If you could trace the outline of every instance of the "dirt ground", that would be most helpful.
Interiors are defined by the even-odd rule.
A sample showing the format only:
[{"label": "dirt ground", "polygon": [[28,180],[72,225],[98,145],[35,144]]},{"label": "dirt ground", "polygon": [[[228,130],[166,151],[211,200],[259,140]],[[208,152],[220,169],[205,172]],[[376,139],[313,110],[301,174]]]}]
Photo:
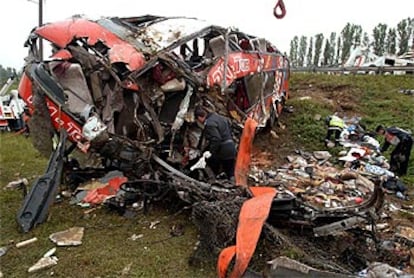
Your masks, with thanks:
[{"label": "dirt ground", "polygon": [[[257,134],[254,144],[253,152],[254,154],[253,165],[265,167],[272,165],[277,167],[286,162],[286,156],[292,154],[294,150],[302,148],[293,138],[292,133],[286,126],[290,126],[290,112],[283,112],[280,118],[280,125],[273,128],[273,132],[278,136],[276,137],[270,133],[264,132]],[[335,111],[341,116],[346,116],[351,117],[355,115],[363,116],[358,109],[358,99],[355,95],[355,88],[345,85],[339,85],[334,87],[330,86],[316,86],[299,84],[295,89],[291,90],[291,99],[312,98],[317,102],[326,105],[331,111]],[[288,99],[287,105],[290,104]]]}]

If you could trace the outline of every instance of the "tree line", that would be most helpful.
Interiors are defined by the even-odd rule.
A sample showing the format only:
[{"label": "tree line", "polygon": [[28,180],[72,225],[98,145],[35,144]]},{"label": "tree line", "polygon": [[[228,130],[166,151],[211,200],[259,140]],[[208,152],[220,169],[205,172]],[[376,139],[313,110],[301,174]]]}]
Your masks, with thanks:
[{"label": "tree line", "polygon": [[383,23],[380,23],[373,28],[371,36],[359,25],[347,23],[340,33],[331,32],[328,38],[324,38],[324,34],[320,33],[310,37],[304,36],[294,36],[290,43],[289,58],[293,67],[310,66],[339,66],[346,62],[353,47],[359,46],[368,48],[375,54],[379,56],[386,54],[397,55],[402,55],[410,50],[410,44],[414,48],[414,18],[407,18],[400,21],[396,27],[390,27]]},{"label": "tree line", "polygon": [[0,89],[3,84],[6,83],[9,78],[14,75],[15,77],[16,75],[16,70],[14,68],[8,67],[4,68],[1,64],[0,67]]}]

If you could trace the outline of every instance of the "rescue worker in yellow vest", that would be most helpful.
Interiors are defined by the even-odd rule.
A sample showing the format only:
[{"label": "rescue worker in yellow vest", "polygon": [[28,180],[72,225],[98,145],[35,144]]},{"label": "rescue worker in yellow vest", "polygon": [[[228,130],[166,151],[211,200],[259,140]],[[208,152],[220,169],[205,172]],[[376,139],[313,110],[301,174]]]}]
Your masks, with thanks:
[{"label": "rescue worker in yellow vest", "polygon": [[409,132],[397,127],[393,127],[385,128],[380,124],[376,129],[377,135],[383,135],[385,140],[380,152],[385,152],[389,148],[390,144],[395,146],[391,154],[390,165],[390,170],[399,175],[407,175],[408,164],[413,143],[413,140]]},{"label": "rescue worker in yellow vest", "polygon": [[327,135],[326,136],[325,141],[325,145],[328,146],[331,141],[332,134],[333,136],[334,134],[335,145],[336,147],[339,143],[340,135],[342,131],[343,131],[345,127],[345,123],[344,120],[339,117],[335,115],[331,115],[326,118],[326,123],[328,127]]}]

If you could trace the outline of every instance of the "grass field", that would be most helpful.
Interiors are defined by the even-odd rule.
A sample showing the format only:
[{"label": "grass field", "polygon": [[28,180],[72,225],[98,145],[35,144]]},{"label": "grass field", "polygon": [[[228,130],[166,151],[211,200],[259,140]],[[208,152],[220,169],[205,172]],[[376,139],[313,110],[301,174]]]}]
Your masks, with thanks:
[{"label": "grass field", "polygon": [[[19,232],[15,219],[16,214],[22,200],[22,191],[3,189],[6,184],[20,177],[26,178],[31,182],[45,170],[47,160],[32,148],[30,139],[8,133],[1,133],[0,140],[0,246],[10,246],[8,252],[0,258],[1,262],[0,267],[5,277],[188,277],[215,277],[214,262],[205,264],[205,268],[189,266],[188,260],[197,241],[197,230],[191,223],[187,212],[176,215],[161,207],[152,207],[148,215],[140,213],[133,219],[124,218],[112,211],[101,208],[87,214],[84,209],[70,204],[67,198],[51,207],[48,221],[26,234]],[[287,104],[294,106],[295,112],[284,117],[287,130],[278,130],[279,135],[285,133],[293,148],[298,147],[311,150],[322,149],[326,130],[323,121],[324,117],[335,112],[340,108],[343,113],[362,116],[367,128],[372,130],[380,123],[386,125],[396,125],[414,131],[414,97],[401,94],[397,90],[404,89],[414,89],[414,76],[341,76],[306,74],[293,74],[291,80],[291,97]],[[75,247],[59,247],[56,254],[59,259],[58,264],[49,269],[29,275],[27,271],[45,252],[55,246],[48,238],[50,234],[75,226],[86,227],[82,245]],[[414,181],[414,156],[412,154],[408,176],[403,178],[404,182],[412,188]],[[184,236],[170,237],[170,227],[181,223],[184,227]],[[26,247],[18,249],[14,247],[14,243],[37,236],[38,241]],[[151,221],[161,221],[154,229],[149,229]],[[144,236],[134,241],[128,238],[134,235],[144,234]],[[315,114],[320,114],[323,120],[315,120]],[[307,100],[298,96],[310,96]]]}]

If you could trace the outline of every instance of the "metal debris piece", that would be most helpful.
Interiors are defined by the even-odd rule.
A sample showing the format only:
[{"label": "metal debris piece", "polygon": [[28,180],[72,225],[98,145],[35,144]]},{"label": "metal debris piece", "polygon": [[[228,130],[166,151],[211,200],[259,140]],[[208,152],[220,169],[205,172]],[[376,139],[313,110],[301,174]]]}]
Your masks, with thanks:
[{"label": "metal debris piece", "polygon": [[128,238],[129,240],[136,241],[137,239],[144,238],[142,237],[145,235],[141,234],[136,235],[138,234],[133,234],[132,236]]},{"label": "metal debris piece", "polygon": [[[380,230],[384,230],[388,228],[389,228],[389,224],[387,223],[378,223],[375,225],[375,229],[378,231]],[[363,228],[368,231],[372,231],[372,225],[367,225]]]},{"label": "metal debris piece", "polygon": [[49,236],[49,239],[53,242],[59,246],[77,246],[82,244],[81,240],[82,240],[84,233],[84,228],[82,227],[72,227],[67,230],[59,232],[54,233]]},{"label": "metal debris piece", "polygon": [[77,205],[81,204],[81,202],[86,196],[88,192],[87,190],[82,190],[78,192],[74,195],[72,197],[70,201],[70,204],[72,205],[79,204]]},{"label": "metal debris piece", "polygon": [[184,233],[184,226],[181,224],[174,224],[170,229],[170,235],[173,236],[182,236]]},{"label": "metal debris piece", "polygon": [[124,267],[121,273],[121,276],[129,276],[130,274],[131,267],[133,263],[132,262],[130,263],[126,266]]},{"label": "metal debris piece", "polygon": [[55,246],[54,248],[52,248],[46,252],[43,256],[44,258],[49,257],[50,257],[55,254],[56,250],[57,250]]},{"label": "metal debris piece", "polygon": [[315,114],[313,118],[315,121],[320,121],[322,117],[320,114]]},{"label": "metal debris piece", "polygon": [[358,277],[377,278],[413,278],[414,276],[404,272],[385,263],[379,262],[373,262],[365,269],[358,273]]},{"label": "metal debris piece", "polygon": [[264,276],[265,277],[294,277],[298,278],[315,277],[326,278],[330,277],[337,278],[355,277],[356,276],[351,276],[344,274],[329,272],[316,269],[300,262],[289,258],[284,256],[282,256],[267,262],[268,268]]},{"label": "metal debris piece", "polygon": [[271,130],[270,133],[272,137],[272,138],[276,139],[280,138],[279,137],[275,131],[273,130]]},{"label": "metal debris piece", "polygon": [[28,269],[29,274],[30,273],[34,272],[50,267],[54,265],[57,265],[58,258],[56,256],[53,256],[49,257],[43,257],[32,266]]},{"label": "metal debris piece", "polygon": [[20,189],[25,187],[29,184],[27,179],[25,178],[19,178],[19,179],[8,183],[5,187],[5,189]]},{"label": "metal debris piece", "polygon": [[16,244],[16,247],[19,248],[26,246],[37,241],[38,240],[37,237],[33,237],[33,238],[20,242]]},{"label": "metal debris piece", "polygon": [[49,206],[53,203],[61,180],[64,162],[63,155],[64,157],[67,136],[67,132],[64,129],[60,130],[59,142],[56,148],[50,157],[45,174],[39,178],[33,183],[29,192],[25,197],[17,215],[17,220],[23,232],[27,232],[33,228],[36,225],[44,222],[47,218]]},{"label": "metal debris piece", "polygon": [[156,229],[156,226],[161,222],[157,220],[152,222],[151,221],[149,228],[150,229]]},{"label": "metal debris piece", "polygon": [[400,92],[398,93],[407,94],[405,95],[410,95],[414,96],[414,89],[403,89],[398,91]]},{"label": "metal debris piece", "polygon": [[326,225],[318,227],[313,229],[315,237],[316,236],[317,237],[330,235],[350,229],[361,223],[367,221],[363,218],[358,216],[354,216],[343,220]]},{"label": "metal debris piece", "polygon": [[329,153],[331,152],[325,151],[314,151],[313,154],[314,157],[319,160],[323,160],[331,158],[333,156]]},{"label": "metal debris piece", "polygon": [[0,247],[0,257],[1,257],[6,254],[9,248],[6,246],[2,246],[4,247]]},{"label": "metal debris piece", "polygon": [[104,183],[97,180],[92,180],[84,184],[77,187],[77,190],[91,190],[105,187],[107,184],[108,183]]}]

